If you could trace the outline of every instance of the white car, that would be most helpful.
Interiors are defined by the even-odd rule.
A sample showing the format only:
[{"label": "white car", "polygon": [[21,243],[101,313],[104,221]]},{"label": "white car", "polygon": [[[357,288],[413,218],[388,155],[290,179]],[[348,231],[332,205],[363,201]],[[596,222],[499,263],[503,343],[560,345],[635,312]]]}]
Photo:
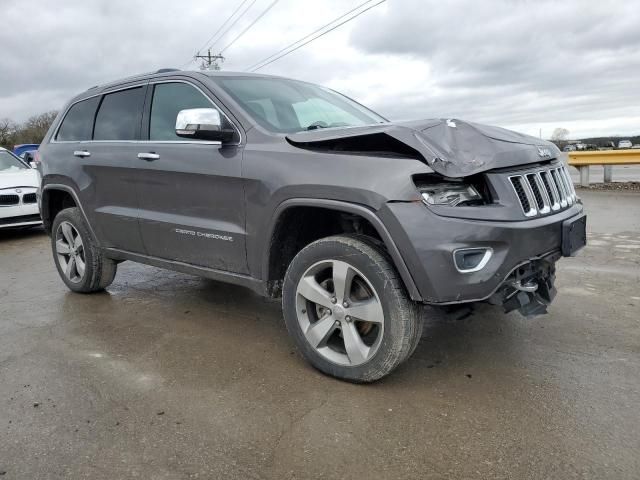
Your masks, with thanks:
[{"label": "white car", "polygon": [[6,149],[0,147],[0,228],[34,226],[42,223],[39,211],[36,194],[39,183],[39,172],[22,161]]},{"label": "white car", "polygon": [[621,149],[625,149],[632,148],[632,142],[629,140],[620,140],[618,144],[618,148]]}]

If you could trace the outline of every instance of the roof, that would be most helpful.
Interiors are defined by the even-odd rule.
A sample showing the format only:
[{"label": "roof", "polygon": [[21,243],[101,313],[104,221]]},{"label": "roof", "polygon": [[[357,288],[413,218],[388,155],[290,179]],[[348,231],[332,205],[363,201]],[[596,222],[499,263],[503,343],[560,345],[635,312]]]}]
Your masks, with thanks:
[{"label": "roof", "polygon": [[148,79],[156,79],[165,77],[180,76],[180,75],[195,78],[204,76],[213,78],[218,77],[230,77],[235,76],[259,78],[286,78],[281,76],[244,72],[221,71],[209,70],[183,70],[171,68],[162,68],[155,71],[143,73],[96,85],[77,95],[70,100],[70,104],[88,98],[92,96],[99,95],[110,89],[125,86],[125,85]]}]

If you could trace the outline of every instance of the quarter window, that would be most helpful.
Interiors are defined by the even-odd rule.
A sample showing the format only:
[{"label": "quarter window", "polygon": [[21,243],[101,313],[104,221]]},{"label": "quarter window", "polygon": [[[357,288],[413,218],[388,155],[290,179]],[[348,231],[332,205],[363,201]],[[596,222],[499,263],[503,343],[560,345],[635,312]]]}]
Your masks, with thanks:
[{"label": "quarter window", "polygon": [[151,110],[149,128],[149,139],[159,141],[186,140],[177,136],[175,132],[175,124],[178,113],[182,110],[196,108],[215,108],[211,101],[195,88],[185,83],[163,83],[155,85]]},{"label": "quarter window", "polygon": [[144,101],[145,91],[145,87],[138,87],[105,95],[99,108],[96,118],[93,140],[137,140]]},{"label": "quarter window", "polygon": [[67,113],[56,136],[56,140],[61,141],[85,141],[91,139],[94,116],[99,99],[99,97],[94,97],[81,101],[73,105]]}]

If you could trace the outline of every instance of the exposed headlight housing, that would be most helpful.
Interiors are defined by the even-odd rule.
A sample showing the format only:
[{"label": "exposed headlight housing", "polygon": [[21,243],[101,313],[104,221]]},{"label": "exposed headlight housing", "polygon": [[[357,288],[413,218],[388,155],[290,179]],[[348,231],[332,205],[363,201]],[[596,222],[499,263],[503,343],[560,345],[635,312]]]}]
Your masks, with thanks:
[{"label": "exposed headlight housing", "polygon": [[419,188],[423,199],[428,205],[455,206],[461,206],[483,204],[484,202],[483,197],[473,185],[462,183],[445,182],[429,185],[423,185]]}]

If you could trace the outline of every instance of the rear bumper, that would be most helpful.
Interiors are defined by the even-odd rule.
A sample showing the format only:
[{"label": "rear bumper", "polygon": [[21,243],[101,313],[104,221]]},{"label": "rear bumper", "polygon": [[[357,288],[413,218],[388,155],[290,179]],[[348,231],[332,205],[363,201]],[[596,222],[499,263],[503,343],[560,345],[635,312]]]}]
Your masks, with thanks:
[{"label": "rear bumper", "polygon": [[[579,203],[555,215],[529,220],[512,222],[498,221],[478,221],[438,216],[420,202],[406,203],[387,203],[379,213],[394,239],[399,250],[424,301],[433,304],[453,304],[486,300],[499,290],[518,268],[545,258],[547,263],[558,259],[562,250],[562,238],[563,222],[582,213],[584,207]],[[453,251],[467,248],[488,248],[492,250],[491,257],[481,270],[461,274],[453,262]]]}]

